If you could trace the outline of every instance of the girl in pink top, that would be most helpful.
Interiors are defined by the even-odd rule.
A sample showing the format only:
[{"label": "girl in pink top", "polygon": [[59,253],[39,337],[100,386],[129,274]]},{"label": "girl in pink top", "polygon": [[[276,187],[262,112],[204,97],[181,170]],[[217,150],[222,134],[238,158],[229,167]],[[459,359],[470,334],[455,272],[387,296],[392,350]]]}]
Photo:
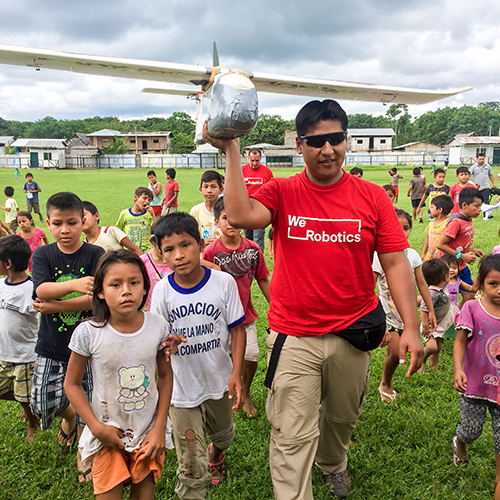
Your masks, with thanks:
[{"label": "girl in pink top", "polygon": [[500,408],[497,398],[500,363],[496,358],[500,340],[500,255],[489,255],[481,260],[477,282],[484,295],[482,299],[467,301],[463,306],[457,326],[457,336],[455,341],[453,354],[454,362],[454,387],[461,395],[460,400],[461,422],[453,439],[453,460],[456,467],[460,464],[468,465],[470,461],[466,447],[477,439],[482,433],[487,411],[491,414],[496,462],[496,484],[495,499],[500,500]]},{"label": "girl in pink top", "polygon": [[[34,251],[43,244],[48,245],[49,242],[44,231],[35,227],[33,219],[29,212],[19,212],[17,216],[17,224],[21,230],[17,234],[27,241],[30,247],[33,256]],[[31,274],[32,266],[31,268],[32,257],[29,259],[28,270]]]}]

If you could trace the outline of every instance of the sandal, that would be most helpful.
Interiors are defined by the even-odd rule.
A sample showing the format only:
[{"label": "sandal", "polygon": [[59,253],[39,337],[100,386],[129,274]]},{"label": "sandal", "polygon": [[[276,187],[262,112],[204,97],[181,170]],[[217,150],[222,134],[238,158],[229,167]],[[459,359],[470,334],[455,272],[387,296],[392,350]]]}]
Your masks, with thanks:
[{"label": "sandal", "polygon": [[386,404],[388,404],[394,401],[400,395],[395,391],[393,389],[392,393],[386,392],[385,393],[381,386],[380,385],[378,389],[381,399],[381,401]]},{"label": "sandal", "polygon": [[[66,441],[64,445],[58,438],[58,442],[60,446],[62,451],[72,448],[76,441],[77,426],[76,422],[75,425],[73,429],[68,436],[63,430],[62,427],[62,420],[64,419],[61,419],[59,426],[58,434],[62,439]],[[74,441],[70,444],[68,444],[71,439]]]},{"label": "sandal", "polygon": [[88,477],[92,472],[92,468],[90,467],[84,471],[78,471],[78,475],[77,478],[78,484],[82,485],[92,481],[92,478],[89,479]]},{"label": "sandal", "polygon": [[468,455],[464,458],[459,457],[457,453],[458,437],[454,436],[452,440],[453,446],[453,462],[456,467],[463,465],[467,468],[470,463],[470,459]]},{"label": "sandal", "polygon": [[[225,465],[225,455],[222,451],[222,458],[220,462],[214,464],[209,462],[208,465],[208,470],[212,477],[211,481],[211,485],[214,486],[218,485],[221,483],[226,481],[227,475]],[[210,444],[206,451],[209,452]]]}]

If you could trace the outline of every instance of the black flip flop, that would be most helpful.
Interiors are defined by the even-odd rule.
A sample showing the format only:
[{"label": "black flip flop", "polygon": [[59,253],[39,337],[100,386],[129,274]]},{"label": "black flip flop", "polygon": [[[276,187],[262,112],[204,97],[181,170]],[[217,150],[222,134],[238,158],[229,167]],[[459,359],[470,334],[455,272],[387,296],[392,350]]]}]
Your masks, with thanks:
[{"label": "black flip flop", "polygon": [[[87,476],[92,473],[92,470],[90,466],[89,468],[84,471],[79,471],[78,474],[77,478],[78,484],[83,485],[90,482],[91,481],[87,480]],[[80,477],[84,479],[84,481],[80,481]]]},{"label": "black flip flop", "polygon": [[[58,440],[58,442],[61,448],[62,451],[67,450],[72,448],[76,441],[77,425],[75,422],[75,426],[68,436],[63,430],[62,427],[62,418],[61,421],[59,425],[58,435],[60,435],[65,441],[66,439],[66,443],[67,444],[63,444]],[[68,446],[67,442],[68,443],[73,437],[74,439],[72,444]]]}]

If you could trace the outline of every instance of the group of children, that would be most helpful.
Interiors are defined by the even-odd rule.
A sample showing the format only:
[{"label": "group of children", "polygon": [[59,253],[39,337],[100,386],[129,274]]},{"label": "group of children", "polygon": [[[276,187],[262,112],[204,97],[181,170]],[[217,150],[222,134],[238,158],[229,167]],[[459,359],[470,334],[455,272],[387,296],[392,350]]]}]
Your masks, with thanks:
[{"label": "group of children", "polygon": [[[453,438],[453,461],[455,465],[471,463],[466,447],[481,435],[488,409],[492,420],[496,462],[495,500],[500,500],[500,398],[498,380],[500,359],[500,256],[494,252],[487,256],[473,245],[474,233],[473,219],[481,214],[483,200],[479,191],[471,181],[468,167],[459,167],[456,172],[458,182],[450,187],[445,184],[446,171],[436,168],[433,172],[435,182],[427,187],[421,169],[416,167],[407,193],[412,199],[413,216],[401,210],[395,209],[404,230],[408,236],[414,220],[421,219],[422,207],[429,201],[429,221],[426,231],[426,239],[421,255],[411,248],[407,249],[407,257],[414,272],[416,284],[420,292],[419,300],[422,335],[425,341],[424,358],[420,373],[424,373],[426,360],[430,359],[431,370],[437,370],[443,339],[455,339],[453,352],[455,389],[461,393],[460,401],[461,421]],[[379,392],[383,402],[390,403],[398,397],[392,386],[392,379],[398,364],[399,337],[404,326],[391,298],[379,261],[375,255],[373,270],[378,280],[380,299],[386,313],[388,329],[385,341],[387,349]],[[479,258],[481,260],[477,277],[473,280],[469,266]],[[387,193],[396,204],[397,198],[390,186],[385,186]],[[392,169],[391,174],[394,186],[397,170]],[[463,300],[459,305],[460,294]]]},{"label": "group of children", "polygon": [[[257,315],[251,301],[251,282],[255,280],[269,303],[269,272],[259,245],[242,237],[240,229],[231,226],[224,208],[222,175],[214,171],[203,172],[199,189],[205,201],[191,209],[191,215],[177,212],[178,186],[173,168],[168,170],[164,198],[154,171],[148,172],[148,188],[136,188],[133,207],[122,211],[115,226],[100,227],[98,207],[70,193],[56,193],[47,200],[47,226],[56,242],[49,245],[44,232],[34,226],[31,209],[40,215],[37,183],[27,177],[28,211],[20,212],[9,203],[4,207],[15,211],[20,232],[0,239],[0,273],[8,277],[0,284],[0,317],[0,398],[19,401],[28,424],[27,440],[33,439],[39,427],[47,429],[60,416],[58,439],[62,449],[72,448],[79,436],[77,460],[81,483],[92,478],[96,497],[121,498],[125,484],[131,484],[133,498],[153,498],[155,484],[162,472],[167,431],[167,413],[171,419],[178,462],[176,492],[180,498],[205,498],[207,486],[226,480],[225,451],[232,443],[235,431],[231,413],[241,408],[252,419],[257,412],[249,394],[259,358],[256,323]],[[427,187],[417,167],[407,195],[412,196],[413,216],[400,209],[396,212],[407,237],[427,198],[430,203],[426,242],[421,254],[409,248],[407,253],[421,297],[422,334],[426,342],[424,361],[430,358],[431,369],[437,369],[443,338],[454,338],[455,388],[462,393],[460,405],[462,420],[453,439],[453,463],[468,464],[467,446],[481,434],[487,407],[493,418],[498,483],[500,479],[500,437],[496,435],[500,416],[496,393],[500,354],[495,350],[500,338],[500,255],[486,256],[473,246],[473,220],[482,210],[477,190],[469,184],[465,166],[457,170],[458,183],[450,189],[444,185],[444,171],[434,170],[435,183]],[[398,396],[391,383],[399,362],[399,337],[405,327],[393,302],[377,256],[372,264],[389,327],[382,345],[388,345],[379,392],[383,402],[390,403]],[[482,257],[478,276],[474,284],[468,265]],[[472,300],[477,289],[482,291],[481,299]]]},{"label": "group of children", "polygon": [[[231,414],[242,407],[250,419],[257,414],[249,393],[259,358],[255,311],[251,299],[251,286],[254,278],[269,302],[269,272],[261,249],[229,224],[222,195],[222,177],[210,170],[202,175],[200,190],[206,201],[191,210],[198,218],[174,211],[178,188],[164,199],[171,213],[158,216],[151,203],[161,192],[153,172],[148,172],[149,188],[136,188],[133,207],[122,211],[115,226],[100,227],[98,207],[69,192],[53,194],[47,201],[47,226],[56,243],[49,244],[44,232],[35,227],[29,212],[20,212],[17,217],[21,233],[0,238],[0,272],[8,277],[0,285],[4,333],[0,337],[0,398],[20,401],[28,426],[27,440],[32,440],[39,427],[47,430],[57,417],[61,417],[57,438],[62,449],[69,449],[78,441],[77,463],[80,483],[93,479],[95,497],[121,498],[124,485],[131,484],[133,498],[154,498],[154,486],[162,471],[167,431],[167,414],[170,414],[178,461],[176,492],[180,498],[205,498],[208,484],[216,485],[226,478],[224,451],[231,445],[235,432]],[[212,441],[207,449],[204,443],[206,435]],[[13,322],[20,327],[11,332]],[[173,179],[176,172],[166,172]]]}]

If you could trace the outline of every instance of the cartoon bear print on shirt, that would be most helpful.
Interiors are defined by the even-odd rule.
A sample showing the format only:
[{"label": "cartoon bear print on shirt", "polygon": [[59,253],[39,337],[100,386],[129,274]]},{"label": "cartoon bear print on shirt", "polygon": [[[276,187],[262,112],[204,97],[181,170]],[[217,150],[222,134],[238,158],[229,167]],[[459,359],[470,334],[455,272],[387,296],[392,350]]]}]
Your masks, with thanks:
[{"label": "cartoon bear print on shirt", "polygon": [[149,378],[145,375],[146,367],[142,363],[140,366],[124,367],[120,368],[119,373],[120,394],[118,400],[123,406],[124,411],[131,412],[135,410],[141,410],[145,405],[145,400],[150,394],[147,388],[149,385]]}]

